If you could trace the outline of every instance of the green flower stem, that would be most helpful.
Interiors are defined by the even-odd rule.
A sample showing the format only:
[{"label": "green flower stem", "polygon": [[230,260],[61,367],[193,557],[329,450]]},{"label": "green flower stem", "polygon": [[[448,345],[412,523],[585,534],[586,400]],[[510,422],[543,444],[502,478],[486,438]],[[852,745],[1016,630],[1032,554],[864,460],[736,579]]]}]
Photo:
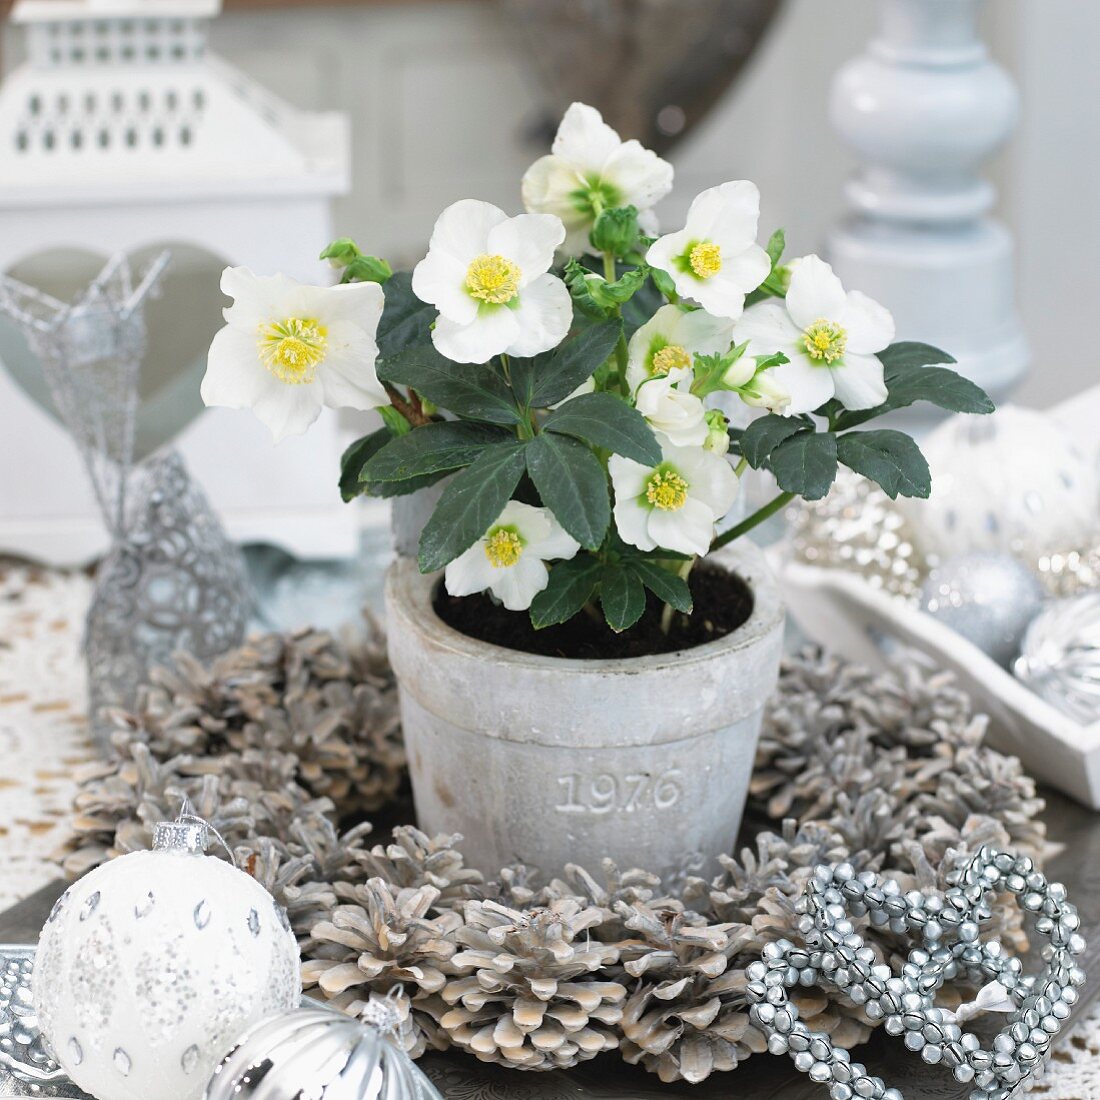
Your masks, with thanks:
[{"label": "green flower stem", "polygon": [[734,471],[736,476],[741,477],[748,465],[748,460],[743,455],[735,467]]},{"label": "green flower stem", "polygon": [[[629,354],[625,333],[621,333],[615,349],[619,385],[622,395],[629,400],[631,396],[627,379],[627,369]],[[617,278],[616,258],[612,252],[603,252],[604,277],[609,282],[615,282]],[[622,314],[621,306],[616,306],[615,315],[621,318]]]},{"label": "green flower stem", "polygon": [[385,390],[393,408],[413,427],[420,426],[429,422],[430,418],[424,414],[417,401],[415,406],[410,399],[406,399],[391,383],[383,383]]},{"label": "green flower stem", "polygon": [[790,492],[783,492],[732,528],[715,538],[709,550],[714,551],[726,545],[745,534],[778,512],[795,498],[795,494]]},{"label": "green flower stem", "polygon": [[[662,609],[662,615],[660,627],[663,634],[667,636],[671,628],[674,611],[673,605],[665,604]],[[696,558],[693,558],[681,563],[677,571],[678,574],[686,583],[697,560]]]},{"label": "green flower stem", "polygon": [[584,604],[582,609],[598,626],[603,627],[605,623],[604,617],[593,601],[589,601]]},{"label": "green flower stem", "polygon": [[[523,410],[525,415],[524,422],[516,425],[516,434],[518,439],[525,440],[533,438],[536,433],[533,410]],[[512,388],[512,383],[510,371],[510,361],[507,353],[501,353],[499,357],[504,377],[510,389]]]}]

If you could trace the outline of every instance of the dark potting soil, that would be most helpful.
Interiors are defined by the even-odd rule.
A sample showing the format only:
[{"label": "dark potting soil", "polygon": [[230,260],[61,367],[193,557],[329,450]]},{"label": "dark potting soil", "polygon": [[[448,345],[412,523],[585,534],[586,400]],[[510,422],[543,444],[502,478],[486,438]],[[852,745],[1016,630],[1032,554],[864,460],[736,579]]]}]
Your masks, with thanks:
[{"label": "dark potting soil", "polygon": [[449,596],[440,584],[435,600],[435,611],[449,626],[470,637],[501,647],[545,656],[587,659],[615,659],[647,656],[689,649],[728,635],[749,620],[753,609],[752,591],[740,577],[704,564],[694,567],[689,580],[695,609],[689,618],[676,612],[668,635],[661,631],[662,603],[650,592],[645,613],[635,626],[617,635],[604,623],[583,612],[563,624],[535,631],[526,612],[510,612],[483,594],[464,597]]}]

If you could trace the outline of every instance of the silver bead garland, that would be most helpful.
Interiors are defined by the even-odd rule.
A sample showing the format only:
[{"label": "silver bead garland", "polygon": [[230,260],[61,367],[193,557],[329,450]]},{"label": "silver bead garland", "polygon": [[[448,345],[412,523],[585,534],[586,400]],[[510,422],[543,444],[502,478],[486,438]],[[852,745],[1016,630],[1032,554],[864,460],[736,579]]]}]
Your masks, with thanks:
[{"label": "silver bead garland", "polygon": [[[856,870],[849,864],[816,868],[799,903],[801,946],[784,939],[764,947],[763,958],[749,967],[747,993],[752,1021],[766,1034],[771,1054],[790,1054],[796,1068],[829,1089],[830,1100],[903,1100],[899,1090],[889,1087],[821,1033],[809,1030],[788,998],[788,988],[824,983],[843,991],[874,1020],[882,1020],[887,1033],[904,1037],[906,1048],[919,1054],[926,1063],[946,1065],[961,1084],[975,1083],[969,1100],[1005,1100],[1043,1070],[1054,1038],[1068,1018],[1085,975],[1074,959],[1085,950],[1076,909],[1067,902],[1064,885],[1048,882],[1029,859],[985,846],[964,867],[948,874],[949,888],[942,897],[912,891],[903,894],[897,882]],[[946,980],[976,984],[998,981],[1016,1008],[987,1051],[976,1036],[961,1029],[957,1017],[934,1006],[934,995]],[[993,894],[1007,892],[1016,896],[1025,911],[1035,915],[1035,931],[1050,942],[1041,951],[1047,969],[1039,976],[1023,976],[1020,960],[1006,955],[999,941],[979,942],[980,924],[992,917]],[[855,929],[852,919],[867,916],[874,927],[919,936],[925,947],[913,949],[900,977],[880,963]]]}]

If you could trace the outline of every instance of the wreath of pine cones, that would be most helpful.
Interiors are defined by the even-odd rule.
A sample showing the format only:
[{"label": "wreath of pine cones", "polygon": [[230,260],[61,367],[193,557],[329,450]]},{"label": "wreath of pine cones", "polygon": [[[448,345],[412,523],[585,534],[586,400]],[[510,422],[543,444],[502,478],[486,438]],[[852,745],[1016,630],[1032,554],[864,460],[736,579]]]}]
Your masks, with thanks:
[{"label": "wreath of pine cones", "polygon": [[[988,843],[1043,856],[1042,803],[1018,762],[982,745],[985,724],[947,675],[928,675],[912,665],[889,677],[811,653],[787,661],[762,736],[746,820],[759,830],[713,881],[693,879],[679,898],[666,897],[659,879],[640,869],[568,867],[564,878],[540,882],[524,867],[503,868],[494,882],[464,865],[459,837],[428,837],[410,825],[394,828],[388,843],[372,843],[372,824],[400,805],[405,775],[394,683],[379,640],[347,648],[325,633],[257,637],[207,669],[188,659],[155,674],[134,714],[116,716],[117,761],[96,766],[83,776],[63,867],[74,876],[111,857],[150,846],[152,823],[174,816],[184,794],[233,846],[237,859],[285,905],[301,942],[307,990],[356,1015],[374,998],[401,987],[402,1043],[414,1057],[431,1048],[458,1047],[485,1061],[531,1071],[562,1067],[614,1050],[667,1080],[700,1081],[765,1049],[764,1037],[751,1026],[745,1006],[746,968],[766,943],[795,933],[794,904],[815,864],[841,861],[896,877],[906,889],[938,889],[937,868]],[[865,1039],[873,1025],[845,998],[804,989],[797,998],[802,1019],[847,1048]],[[883,960],[897,963],[908,948],[888,931],[868,928],[864,934]],[[1018,916],[1007,906],[997,931],[1010,946],[1023,946]]]}]

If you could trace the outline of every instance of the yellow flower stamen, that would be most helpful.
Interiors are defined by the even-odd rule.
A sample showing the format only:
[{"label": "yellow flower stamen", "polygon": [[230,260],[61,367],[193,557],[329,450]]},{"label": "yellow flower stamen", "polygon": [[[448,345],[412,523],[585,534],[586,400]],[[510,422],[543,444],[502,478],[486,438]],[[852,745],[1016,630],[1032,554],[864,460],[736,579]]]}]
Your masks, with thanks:
[{"label": "yellow flower stamen", "polygon": [[824,360],[826,364],[831,364],[844,355],[846,349],[847,335],[846,330],[841,326],[822,318],[817,320],[805,330],[803,337],[805,349],[810,357],[815,360]]},{"label": "yellow flower stamen", "polygon": [[261,324],[258,330],[258,349],[260,358],[267,369],[279,379],[289,384],[309,384],[315,379],[318,366],[323,362],[327,352],[327,329],[314,318],[288,318]]},{"label": "yellow flower stamen", "polygon": [[692,270],[699,279],[709,279],[718,273],[722,267],[721,246],[712,242],[701,242],[693,246],[689,254],[689,263]]},{"label": "yellow flower stamen", "polygon": [[489,304],[505,304],[511,301],[518,293],[521,270],[517,264],[500,255],[483,254],[476,257],[470,264],[467,270],[465,281],[466,288],[472,297]]},{"label": "yellow flower stamen", "polygon": [[520,536],[513,530],[501,527],[489,532],[485,540],[485,552],[488,559],[495,568],[505,568],[513,566],[518,562],[523,553],[524,543]]},{"label": "yellow flower stamen", "polygon": [[683,507],[688,498],[689,482],[674,470],[658,470],[653,473],[647,481],[646,498],[651,505],[665,511],[676,511]]},{"label": "yellow flower stamen", "polygon": [[659,350],[653,355],[650,373],[654,375],[666,375],[675,369],[692,368],[692,355],[681,345],[667,345]]}]

